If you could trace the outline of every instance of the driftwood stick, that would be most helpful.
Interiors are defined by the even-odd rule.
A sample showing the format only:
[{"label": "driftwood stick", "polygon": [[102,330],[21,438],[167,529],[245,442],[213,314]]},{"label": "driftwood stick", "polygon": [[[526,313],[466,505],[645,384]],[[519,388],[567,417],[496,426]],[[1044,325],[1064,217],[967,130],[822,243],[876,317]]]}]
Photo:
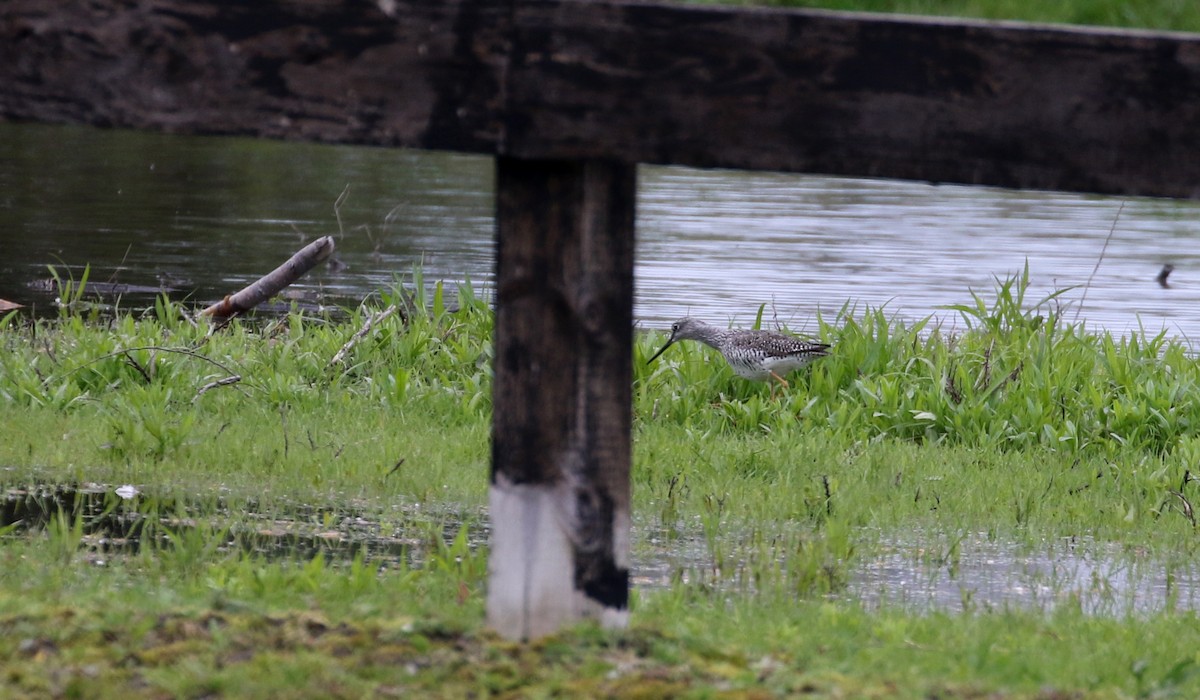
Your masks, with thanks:
[{"label": "driftwood stick", "polygon": [[301,277],[308,271],[331,256],[335,247],[332,236],[324,236],[307,245],[276,269],[235,294],[227,296],[222,301],[212,305],[200,312],[201,316],[210,316],[219,322],[223,322],[254,307],[278,293]]}]

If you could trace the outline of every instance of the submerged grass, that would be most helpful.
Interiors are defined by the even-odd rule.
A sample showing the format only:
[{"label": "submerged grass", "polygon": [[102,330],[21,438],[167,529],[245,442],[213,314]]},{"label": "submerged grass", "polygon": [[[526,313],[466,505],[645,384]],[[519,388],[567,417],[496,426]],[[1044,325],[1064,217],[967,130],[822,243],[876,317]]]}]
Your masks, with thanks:
[{"label": "submerged grass", "polygon": [[[1199,456],[1196,365],[1181,342],[1163,335],[1115,338],[1065,321],[1056,297],[1027,301],[1028,272],[956,307],[964,326],[955,332],[848,306],[813,326],[834,354],[797,374],[783,397],[735,377],[716,352],[685,342],[647,366],[663,335],[645,333],[634,346],[636,549],[658,540],[703,542],[699,560],[678,565],[669,588],[635,594],[635,625],[621,634],[583,627],[530,646],[505,644],[480,629],[487,553],[478,524],[486,497],[491,374],[491,308],[466,284],[453,292],[418,278],[377,297],[337,322],[298,313],[209,333],[164,299],[143,316],[66,313],[54,322],[5,317],[0,342],[0,484],[9,491],[41,484],[132,484],[143,494],[129,502],[111,496],[94,509],[62,509],[42,524],[0,525],[0,682],[21,695],[324,697],[543,694],[707,697],[811,694],[816,697],[1188,697],[1200,693],[1195,614],[1168,610],[1124,619],[1087,616],[1079,606],[950,614],[866,609],[843,595],[852,568],[882,534],[903,533],[941,545],[926,556],[950,560],[967,533],[1039,548],[1050,537],[1114,543],[1175,562],[1190,562],[1196,549],[1191,471]],[[268,554],[243,544],[274,516],[332,538],[346,520],[369,524],[422,556],[385,558],[366,545],[349,556],[318,546]],[[111,530],[112,522],[139,524],[137,532]]]}]

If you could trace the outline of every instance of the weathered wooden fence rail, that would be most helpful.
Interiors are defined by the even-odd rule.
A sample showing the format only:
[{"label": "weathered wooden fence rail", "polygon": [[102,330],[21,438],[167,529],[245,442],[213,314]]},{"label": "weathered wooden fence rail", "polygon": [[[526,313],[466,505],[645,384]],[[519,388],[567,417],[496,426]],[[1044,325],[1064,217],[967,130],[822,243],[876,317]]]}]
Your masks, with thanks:
[{"label": "weathered wooden fence rail", "polygon": [[227,3],[211,0],[63,3],[8,0],[0,6],[0,116],[16,119],[318,141],[458,150],[530,159],[591,159],[887,177],[1014,187],[1194,198],[1200,195],[1200,36],[905,19],[878,16],[557,0],[388,0]]},{"label": "weathered wooden fence rail", "polygon": [[912,179],[1009,187],[1189,198],[1200,196],[1200,36],[947,21],[814,12],[690,7],[601,0],[305,0],[235,3],[212,0],[93,0],[83,3],[6,0],[0,7],[0,119],[465,151],[497,156],[497,305],[490,622],[510,637],[536,636],[584,614],[622,620],[628,593],[630,369],[635,165],[642,162]]}]

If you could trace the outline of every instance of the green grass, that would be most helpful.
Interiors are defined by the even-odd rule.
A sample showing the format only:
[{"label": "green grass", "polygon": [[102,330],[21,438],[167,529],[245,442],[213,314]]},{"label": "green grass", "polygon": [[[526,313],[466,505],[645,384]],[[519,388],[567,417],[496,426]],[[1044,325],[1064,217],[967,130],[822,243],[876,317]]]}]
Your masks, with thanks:
[{"label": "green grass", "polygon": [[[432,313],[397,314],[357,345],[343,363],[331,367],[330,361],[364,321],[367,309],[356,310],[343,325],[295,315],[262,325],[237,325],[213,335],[182,320],[177,307],[163,301],[146,319],[123,315],[100,327],[71,314],[52,326],[35,325],[5,332],[0,363],[0,399],[11,414],[12,436],[0,450],[0,463],[56,464],[59,476],[96,481],[150,483],[199,492],[219,482],[230,497],[389,500],[406,491],[423,500],[431,496],[421,484],[452,500],[481,503],[479,486],[464,492],[463,470],[483,473],[487,466],[490,354],[487,305],[463,289],[464,305],[449,313],[439,285],[428,300],[416,300]],[[200,390],[230,376],[238,382]]]},{"label": "green grass", "polygon": [[834,10],[945,16],[971,18],[1156,29],[1193,32],[1200,32],[1200,6],[1188,0],[1057,0],[1053,2],[1032,2],[1028,0],[742,0],[697,0],[714,4],[760,5],[830,9]]},{"label": "green grass", "polygon": [[[1184,344],[1163,334],[1114,338],[1065,322],[1055,296],[1030,303],[1023,295],[1028,283],[1027,274],[998,283],[992,299],[973,294],[971,303],[949,307],[960,312],[966,330],[948,334],[924,321],[913,324],[890,318],[881,310],[844,308],[834,320],[818,318],[820,340],[836,345],[834,355],[815,364],[810,373],[798,375],[796,387],[781,404],[769,400],[767,387],[738,381],[714,353],[694,346],[672,351],[647,374],[638,376],[637,415],[650,416],[655,425],[676,425],[709,434],[787,431],[802,423],[805,434],[822,433],[846,445],[889,438],[911,443],[964,444],[1006,450],[1038,449],[1081,455],[1112,455],[1133,447],[1140,454],[1167,456],[1181,450],[1188,456],[1196,449],[1189,437],[1200,422],[1200,406],[1195,392],[1200,372]],[[649,345],[640,345],[636,364],[642,367]]]},{"label": "green grass", "polygon": [[505,643],[479,629],[480,597],[460,597],[454,576],[442,571],[376,573],[359,565],[334,571],[317,559],[310,563],[269,566],[243,560],[212,566],[200,576],[184,578],[147,560],[153,578],[131,566],[86,570],[50,565],[31,569],[24,561],[38,556],[18,543],[5,547],[0,602],[0,652],[6,660],[0,686],[26,697],[349,697],[380,696],[769,697],[1117,698],[1193,697],[1200,635],[1194,617],[1182,615],[1120,620],[1090,617],[1068,608],[1049,617],[1017,612],[962,616],[869,612],[854,605],[802,600],[764,601],[740,598],[730,603],[691,588],[643,599],[631,630],[610,634],[586,626],[528,645]]},{"label": "green grass", "polygon": [[[1192,571],[1197,544],[1189,476],[1200,455],[1195,365],[1182,343],[1162,335],[1115,338],[1067,322],[1056,298],[1026,299],[1027,277],[999,281],[987,294],[966,294],[956,332],[853,306],[809,324],[834,353],[791,377],[792,388],[772,401],[767,385],[742,381],[711,348],[682,342],[648,365],[664,334],[644,333],[635,346],[635,554],[666,550],[672,584],[635,593],[632,629],[609,633],[584,626],[529,646],[501,642],[481,627],[487,555],[483,527],[489,453],[491,312],[469,286],[452,292],[416,276],[407,292],[396,287],[338,321],[295,314],[209,333],[164,299],[145,314],[108,315],[76,305],[54,321],[28,322],[11,313],[0,326],[0,487],[22,489],[50,515],[0,531],[0,689],[31,697],[361,697],[367,695],[607,695],[625,697],[1192,697],[1199,693],[1196,614],[1171,610],[1128,616],[1086,615],[1075,591],[1058,590],[1053,610],[997,610],[967,604],[959,615],[890,606],[869,610],[845,594],[854,568],[890,546],[934,574],[954,571],[964,543],[977,536],[1038,553],[1058,538],[1181,573]],[[403,310],[377,322],[340,362],[330,362],[366,321],[394,302]],[[55,496],[38,484],[103,485],[100,496]],[[119,484],[135,484],[141,495],[125,501],[112,492]]]}]

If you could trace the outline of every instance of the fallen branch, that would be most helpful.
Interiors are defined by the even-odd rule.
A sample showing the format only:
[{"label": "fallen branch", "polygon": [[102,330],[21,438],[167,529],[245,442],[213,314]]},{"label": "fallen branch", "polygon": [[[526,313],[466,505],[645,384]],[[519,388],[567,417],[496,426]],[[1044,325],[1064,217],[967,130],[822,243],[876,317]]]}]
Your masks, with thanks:
[{"label": "fallen branch", "polygon": [[251,309],[275,295],[301,277],[311,269],[331,256],[335,247],[332,236],[324,236],[307,245],[276,269],[240,291],[201,311],[200,315],[210,316],[221,326],[235,316]]},{"label": "fallen branch", "polygon": [[394,304],[384,310],[367,318],[362,327],[356,332],[351,337],[334,356],[327,365],[331,367],[343,362],[346,356],[362,338],[369,334],[373,327],[387,318],[400,309]]},{"label": "fallen branch", "polygon": [[239,375],[234,375],[213,381],[201,387],[197,392],[192,401],[193,403],[201,397],[205,393],[210,390],[223,386],[231,385],[240,382],[243,378]]}]

